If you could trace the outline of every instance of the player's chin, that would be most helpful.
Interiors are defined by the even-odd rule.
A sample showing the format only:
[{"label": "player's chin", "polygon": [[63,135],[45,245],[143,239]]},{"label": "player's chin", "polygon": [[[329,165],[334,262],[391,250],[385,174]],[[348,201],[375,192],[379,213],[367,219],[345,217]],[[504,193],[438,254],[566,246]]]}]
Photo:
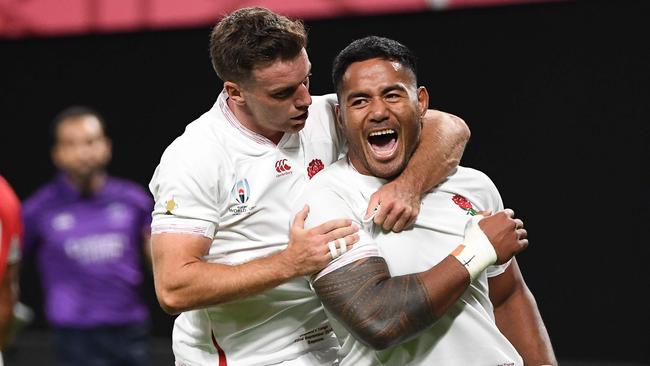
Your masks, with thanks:
[{"label": "player's chin", "polygon": [[302,130],[305,126],[305,121],[304,121],[297,123],[295,122],[290,126],[288,131],[286,132],[292,133],[296,133]]}]

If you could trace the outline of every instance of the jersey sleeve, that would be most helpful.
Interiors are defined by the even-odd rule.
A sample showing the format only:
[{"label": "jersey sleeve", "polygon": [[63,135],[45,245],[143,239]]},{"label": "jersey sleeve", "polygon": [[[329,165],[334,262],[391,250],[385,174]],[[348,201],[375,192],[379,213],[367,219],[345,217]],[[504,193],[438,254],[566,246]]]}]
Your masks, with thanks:
[{"label": "jersey sleeve", "polygon": [[219,224],[220,211],[218,179],[214,178],[219,176],[219,165],[206,156],[210,155],[192,148],[203,148],[199,143],[192,147],[187,143],[171,145],[164,154],[149,184],[149,188],[153,196],[154,204],[152,216],[151,233],[156,234],[168,232],[203,236],[213,239]]},{"label": "jersey sleeve", "polygon": [[358,232],[360,239],[350,250],[333,260],[322,270],[312,278],[312,282],[317,280],[321,277],[342,267],[363,258],[375,256],[380,256],[379,249],[371,234],[364,229],[362,220],[350,205],[346,201],[342,196],[332,190],[327,189],[321,191],[316,194],[303,195],[298,201],[302,203],[300,207],[305,203],[309,205],[309,213],[305,225],[305,229],[310,229],[331,220],[345,218],[351,218],[354,224],[361,228]]}]

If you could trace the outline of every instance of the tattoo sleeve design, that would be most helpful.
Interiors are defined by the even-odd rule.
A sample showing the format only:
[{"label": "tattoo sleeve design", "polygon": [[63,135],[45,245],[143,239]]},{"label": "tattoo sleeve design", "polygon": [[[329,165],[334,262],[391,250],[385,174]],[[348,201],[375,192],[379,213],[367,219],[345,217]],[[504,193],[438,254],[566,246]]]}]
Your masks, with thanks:
[{"label": "tattoo sleeve design", "polygon": [[391,277],[385,260],[380,257],[370,257],[345,266],[320,278],[314,283],[314,287],[325,307],[359,340],[373,349],[384,349],[399,344],[416,336],[429,327],[436,321],[430,300],[419,276],[415,274]]}]

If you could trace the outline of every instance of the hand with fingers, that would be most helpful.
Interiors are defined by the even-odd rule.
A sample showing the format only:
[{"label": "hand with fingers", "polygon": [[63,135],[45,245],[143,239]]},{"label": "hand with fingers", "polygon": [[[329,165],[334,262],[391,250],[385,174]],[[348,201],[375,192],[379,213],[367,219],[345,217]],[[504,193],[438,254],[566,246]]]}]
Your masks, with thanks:
[{"label": "hand with fingers", "polygon": [[500,265],[508,262],[511,258],[528,247],[527,231],[523,227],[523,221],[514,217],[514,211],[510,209],[504,209],[493,214],[487,211],[481,211],[470,219],[465,227],[464,242],[455,249],[452,253],[469,272],[471,281],[478,277],[488,266],[495,264]]},{"label": "hand with fingers", "polygon": [[310,209],[306,204],[303,209],[294,216],[289,235],[289,243],[283,254],[287,257],[287,264],[293,267],[297,276],[313,274],[327,266],[331,261],[351,248],[359,239],[358,226],[354,225],[350,219],[337,219],[328,221],[320,225],[307,230],[303,227]]},{"label": "hand with fingers", "polygon": [[524,228],[524,224],[522,220],[515,217],[513,209],[504,209],[481,220],[478,225],[488,238],[493,247],[497,255],[496,264],[501,264],[505,263],[517,254],[526,249],[529,243],[527,237],[527,232]]},{"label": "hand with fingers", "polygon": [[373,222],[387,231],[399,232],[412,226],[415,222],[420,211],[421,195],[412,187],[404,185],[398,180],[394,180],[385,184],[371,196],[365,217],[366,219],[374,215]]}]

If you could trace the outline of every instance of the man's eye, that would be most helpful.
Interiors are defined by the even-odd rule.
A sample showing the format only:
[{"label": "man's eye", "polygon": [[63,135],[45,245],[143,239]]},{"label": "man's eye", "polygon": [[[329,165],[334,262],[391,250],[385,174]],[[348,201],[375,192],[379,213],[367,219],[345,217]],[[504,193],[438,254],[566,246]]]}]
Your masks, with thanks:
[{"label": "man's eye", "polygon": [[281,92],[273,94],[273,97],[277,99],[285,99],[291,96],[293,94],[289,91],[284,91],[282,92]]},{"label": "man's eye", "polygon": [[350,105],[354,107],[359,107],[364,105],[365,103],[366,105],[366,100],[364,99],[356,99],[352,101],[351,101]]}]

